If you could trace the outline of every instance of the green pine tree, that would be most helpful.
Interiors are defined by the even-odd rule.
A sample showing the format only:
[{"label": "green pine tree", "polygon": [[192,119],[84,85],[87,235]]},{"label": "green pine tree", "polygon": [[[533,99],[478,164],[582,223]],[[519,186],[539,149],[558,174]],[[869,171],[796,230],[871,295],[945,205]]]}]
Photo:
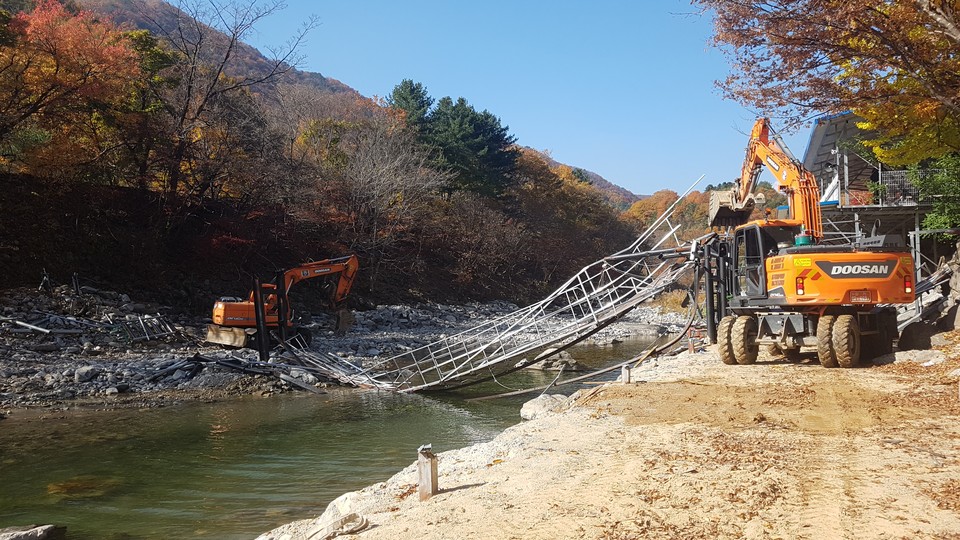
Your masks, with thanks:
[{"label": "green pine tree", "polygon": [[405,111],[407,125],[413,129],[419,134],[423,133],[427,118],[434,101],[428,94],[426,88],[421,84],[405,78],[401,83],[396,86],[387,100],[388,106]]},{"label": "green pine tree", "polygon": [[436,152],[436,164],[455,173],[452,189],[472,192],[491,197],[499,196],[511,183],[519,152],[514,146],[515,139],[497,117],[488,111],[477,112],[462,96],[455,103],[449,96],[438,100],[437,107],[429,114],[428,130],[428,140]]}]

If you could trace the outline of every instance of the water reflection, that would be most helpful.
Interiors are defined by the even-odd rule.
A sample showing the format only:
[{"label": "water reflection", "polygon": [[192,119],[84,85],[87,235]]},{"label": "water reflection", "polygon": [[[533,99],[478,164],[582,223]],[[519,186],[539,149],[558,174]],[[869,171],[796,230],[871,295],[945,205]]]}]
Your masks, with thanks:
[{"label": "water reflection", "polygon": [[[502,386],[525,387],[550,383],[556,373],[523,371],[489,382],[451,394],[405,395],[374,391],[335,390],[324,396],[291,394],[264,399],[251,397],[223,403],[184,405],[159,409],[82,413],[26,422],[17,415],[0,423],[0,527],[33,523],[54,523],[68,526],[68,538],[249,538],[289,520],[316,516],[335,496],[385,479],[416,460],[415,448],[429,442],[440,452],[487,440],[518,421],[519,405],[531,396],[481,402],[465,402],[468,397],[508,391]],[[640,342],[603,348],[578,347],[575,357],[583,364],[596,368],[628,357],[645,346]]]}]

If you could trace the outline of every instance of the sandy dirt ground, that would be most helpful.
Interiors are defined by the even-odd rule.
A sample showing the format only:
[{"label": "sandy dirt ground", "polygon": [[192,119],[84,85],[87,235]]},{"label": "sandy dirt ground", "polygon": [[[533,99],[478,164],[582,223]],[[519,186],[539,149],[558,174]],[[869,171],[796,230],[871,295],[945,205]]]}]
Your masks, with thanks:
[{"label": "sandy dirt ground", "polygon": [[768,360],[752,366],[725,366],[693,354],[689,371],[673,380],[601,387],[580,394],[575,404],[560,412],[510,428],[491,442],[439,455],[440,494],[420,503],[413,464],[386,482],[338,498],[320,518],[287,525],[261,538],[307,538],[309,532],[350,511],[367,518],[370,527],[354,536],[361,539],[526,539],[753,538],[960,539],[960,404],[956,371],[960,364],[960,349],[953,344],[944,363],[927,367],[912,362],[848,370],[821,368],[812,357],[796,364]]}]

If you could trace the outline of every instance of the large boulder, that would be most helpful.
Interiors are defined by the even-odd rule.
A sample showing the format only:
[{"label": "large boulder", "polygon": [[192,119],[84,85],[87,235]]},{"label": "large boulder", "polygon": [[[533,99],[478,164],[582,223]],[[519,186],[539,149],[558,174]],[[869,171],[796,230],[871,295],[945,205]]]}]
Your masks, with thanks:
[{"label": "large boulder", "polygon": [[76,369],[74,373],[74,381],[77,383],[87,382],[93,379],[99,375],[100,369],[96,366],[87,365]]},{"label": "large boulder", "polygon": [[566,351],[559,351],[558,353],[556,348],[548,348],[536,357],[533,363],[525,366],[525,369],[548,371],[565,371],[569,372],[582,371],[582,369],[578,362]]},{"label": "large boulder", "polygon": [[521,418],[525,420],[531,420],[552,414],[558,411],[566,401],[567,397],[563,395],[553,394],[544,394],[523,404],[520,413]]}]

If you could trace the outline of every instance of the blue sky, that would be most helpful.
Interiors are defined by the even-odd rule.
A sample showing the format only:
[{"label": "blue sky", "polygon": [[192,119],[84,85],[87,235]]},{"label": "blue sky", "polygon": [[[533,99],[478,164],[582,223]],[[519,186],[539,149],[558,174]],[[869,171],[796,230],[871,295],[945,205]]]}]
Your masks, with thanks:
[{"label": "blue sky", "polygon": [[[249,41],[262,50],[284,43],[311,14],[319,17],[320,26],[313,30],[303,48],[303,69],[338,79],[367,96],[385,96],[405,77],[424,84],[433,98],[462,96],[478,109],[486,109],[498,116],[523,145],[549,151],[556,160],[588,169],[640,195],[666,188],[681,191],[702,174],[706,175],[700,187],[738,177],[748,134],[756,114],[722,97],[713,82],[724,77],[729,69],[719,51],[710,47],[711,22],[685,0],[598,0],[594,2],[527,0],[444,1],[440,0],[356,0],[333,2],[325,0],[287,0],[287,8],[260,23]],[[799,157],[805,150],[808,132],[786,135],[786,142]]]}]

